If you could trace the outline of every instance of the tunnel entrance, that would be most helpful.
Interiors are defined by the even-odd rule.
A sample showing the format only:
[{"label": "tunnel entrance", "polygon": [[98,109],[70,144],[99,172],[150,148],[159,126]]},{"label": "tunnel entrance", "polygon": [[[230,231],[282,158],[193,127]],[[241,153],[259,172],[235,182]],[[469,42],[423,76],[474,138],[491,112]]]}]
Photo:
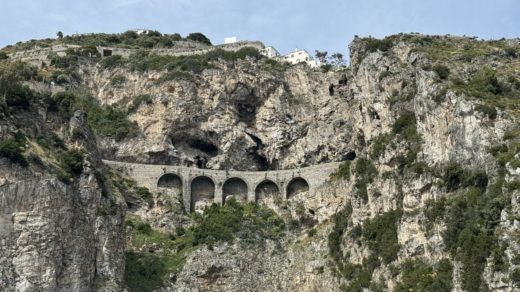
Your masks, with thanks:
[{"label": "tunnel entrance", "polygon": [[260,202],[270,197],[279,196],[280,194],[278,186],[272,181],[270,180],[265,180],[259,184],[258,185],[255,190],[255,201]]},{"label": "tunnel entrance", "polygon": [[177,175],[172,173],[168,173],[163,175],[159,178],[157,185],[157,187],[162,188],[172,188],[182,190],[182,182],[181,178]]},{"label": "tunnel entrance", "polygon": [[239,178],[230,178],[224,183],[223,188],[223,197],[224,203],[229,199],[234,198],[239,202],[243,203],[247,201],[247,193],[248,189],[247,185],[244,180],[243,180]]},{"label": "tunnel entrance", "polygon": [[287,186],[287,198],[289,198],[295,195],[299,194],[303,192],[308,192],[309,190],[309,185],[305,179],[301,178],[293,178]]},{"label": "tunnel entrance", "polygon": [[196,211],[201,212],[205,207],[210,205],[214,202],[215,186],[214,182],[208,177],[204,176],[200,176],[192,180],[191,185],[191,213]]}]

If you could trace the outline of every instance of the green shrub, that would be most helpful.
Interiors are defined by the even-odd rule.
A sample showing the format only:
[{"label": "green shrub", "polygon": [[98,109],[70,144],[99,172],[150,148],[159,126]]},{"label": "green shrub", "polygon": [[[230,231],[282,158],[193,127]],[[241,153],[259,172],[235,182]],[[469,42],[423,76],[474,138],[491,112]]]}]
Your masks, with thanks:
[{"label": "green shrub", "polygon": [[164,278],[168,271],[165,261],[165,257],[149,253],[137,253],[129,251],[125,253],[126,264],[125,267],[125,281],[128,287],[129,291],[151,291],[164,285]]},{"label": "green shrub", "polygon": [[364,158],[361,158],[357,160],[355,168],[356,178],[355,186],[356,190],[356,195],[360,198],[366,203],[368,200],[367,185],[373,182],[373,180],[378,174],[377,170],[372,161]]},{"label": "green shrub", "polygon": [[259,50],[253,47],[244,47],[242,48],[241,48],[234,53],[236,59],[241,59],[252,58],[256,60],[258,60],[262,58],[262,56],[259,51]]},{"label": "green shrub", "polygon": [[67,151],[62,151],[60,154],[60,163],[62,171],[58,173],[60,179],[64,182],[70,182],[70,179],[81,174],[83,171],[83,153],[77,150],[71,150]]},{"label": "green shrub", "polygon": [[111,78],[110,83],[113,86],[118,87],[124,84],[127,80],[125,76],[120,74],[116,74]]},{"label": "green shrub", "polygon": [[423,211],[425,216],[428,221],[428,224],[432,224],[443,218],[445,214],[447,206],[447,202],[445,197],[442,197],[437,200],[429,199],[431,200],[426,201],[424,211]]},{"label": "green shrub", "polygon": [[513,270],[513,271],[510,275],[510,279],[513,283],[516,288],[520,288],[520,268],[517,268]]},{"label": "green shrub", "polygon": [[390,50],[393,46],[393,42],[390,38],[380,39],[382,40],[371,38],[366,38],[368,39],[364,39],[365,47],[369,52],[375,52],[379,50],[379,51],[386,52]]},{"label": "green shrub", "polygon": [[331,172],[330,178],[334,180],[342,179],[345,180],[349,180],[350,176],[350,161],[345,161],[341,163],[338,168],[339,169],[332,173]]},{"label": "green shrub", "polygon": [[124,60],[122,56],[118,55],[112,55],[114,56],[105,57],[102,59],[100,63],[99,63],[102,69],[112,69],[123,66],[124,62]]},{"label": "green shrub", "polygon": [[0,157],[4,157],[8,159],[13,163],[17,163],[20,165],[25,167],[28,166],[28,162],[23,154],[25,143],[16,139],[7,139],[0,142]]},{"label": "green shrub", "polygon": [[448,192],[454,191],[460,188],[468,187],[472,186],[477,188],[481,191],[484,191],[488,183],[488,179],[487,174],[483,171],[476,171],[466,170],[461,167],[458,163],[451,161],[446,167],[445,165],[443,179],[446,188]]},{"label": "green shrub", "polygon": [[491,254],[494,247],[496,247],[497,237],[495,234],[495,228],[499,225],[501,211],[510,204],[510,199],[501,190],[501,186],[503,182],[498,181],[496,191],[493,191],[495,183],[490,186],[487,193],[483,194],[479,188],[474,187],[470,187],[453,198],[450,204],[446,218],[446,224],[447,228],[443,235],[444,242],[447,249],[452,255],[456,259],[462,263],[462,271],[461,276],[462,288],[468,291],[476,291],[486,286],[481,277],[488,259]]},{"label": "green shrub", "polygon": [[377,216],[365,222],[362,227],[362,233],[363,239],[367,241],[368,245],[372,252],[380,256],[385,264],[388,264],[396,259],[400,247],[399,246],[397,235],[397,229],[399,221],[402,215],[402,210],[393,210]]},{"label": "green shrub", "polygon": [[287,65],[284,61],[283,63],[278,61],[274,59],[266,59],[262,68],[272,73],[283,72],[287,69]]},{"label": "green shrub", "polygon": [[409,129],[413,126],[415,128],[416,121],[415,114],[412,112],[405,112],[397,118],[392,127],[393,132],[396,134],[404,134]]},{"label": "green shrub", "polygon": [[483,113],[488,116],[489,119],[491,120],[495,120],[497,116],[497,111],[495,107],[483,104],[479,104],[475,106],[475,110],[476,110]]},{"label": "green shrub", "polygon": [[219,206],[214,204],[206,209],[201,217],[197,219],[198,225],[193,229],[194,241],[194,245],[203,244],[212,244],[221,241],[225,241],[232,242],[237,236],[245,243],[258,243],[265,239],[274,239],[280,236],[285,228],[284,221],[273,211],[265,207],[250,203],[243,205],[238,203],[234,200],[231,200],[223,206]]},{"label": "green shrub", "polygon": [[383,79],[384,79],[392,75],[392,73],[391,72],[387,70],[388,71],[384,71],[380,74],[378,79],[380,83]]},{"label": "green shrub", "polygon": [[344,234],[348,226],[348,222],[351,214],[352,214],[352,206],[348,203],[343,209],[332,216],[333,227],[331,232],[328,236],[328,241],[329,255],[331,256],[333,264],[335,269],[341,271],[344,269],[344,258],[341,246],[343,234]]},{"label": "green shrub", "polygon": [[153,196],[149,189],[145,187],[135,187],[136,192],[139,197],[148,203],[149,207],[153,205]]},{"label": "green shrub", "polygon": [[377,159],[383,154],[387,147],[391,142],[393,138],[391,134],[390,133],[386,133],[378,136],[373,140],[371,147],[371,154],[372,158]]},{"label": "green shrub", "polygon": [[401,267],[402,271],[402,277],[394,289],[395,292],[422,291],[433,291],[438,292],[445,291],[447,292],[452,291],[453,286],[452,281],[453,268],[451,263],[448,259],[444,259],[439,262],[435,268],[431,267],[419,260],[409,260],[403,263]]},{"label": "green shrub", "polygon": [[194,33],[190,33],[186,38],[193,41],[202,43],[207,45],[211,45],[211,43],[209,39],[203,34],[198,32]]},{"label": "green shrub", "polygon": [[133,100],[132,103],[128,109],[129,114],[130,113],[133,113],[137,111],[139,107],[143,104],[148,104],[148,105],[153,103],[153,99],[151,95],[147,94],[137,95]]},{"label": "green shrub", "polygon": [[433,66],[433,71],[435,71],[439,77],[441,79],[446,80],[449,76],[450,71],[448,67],[442,64],[437,64]]},{"label": "green shrub", "polygon": [[98,106],[93,106],[87,111],[89,124],[96,133],[106,137],[114,138],[117,142],[127,138],[135,137],[138,133],[138,127],[136,123],[128,120],[126,113],[119,109],[109,106],[102,108]]}]

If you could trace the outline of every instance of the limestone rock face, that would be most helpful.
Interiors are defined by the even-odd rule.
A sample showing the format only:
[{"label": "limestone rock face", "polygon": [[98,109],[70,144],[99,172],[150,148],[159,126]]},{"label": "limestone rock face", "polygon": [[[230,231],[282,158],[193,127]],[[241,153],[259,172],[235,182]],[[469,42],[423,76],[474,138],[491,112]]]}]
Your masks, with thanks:
[{"label": "limestone rock face", "polygon": [[[289,198],[267,197],[261,202],[278,214],[288,226],[280,238],[251,243],[239,240],[209,245],[172,247],[171,252],[189,250],[185,261],[175,258],[175,271],[160,280],[164,287],[156,291],[346,291],[354,283],[369,291],[393,290],[403,279],[402,266],[410,260],[419,260],[432,268],[444,259],[449,259],[453,267],[451,283],[454,291],[463,291],[464,264],[448,250],[444,239],[448,224],[445,217],[431,219],[425,210],[444,198],[448,202],[466,190],[447,188],[444,167],[451,162],[486,175],[485,196],[496,196],[492,210],[500,209],[493,223],[497,248],[482,263],[482,282],[492,291],[516,291],[518,287],[509,276],[519,270],[520,194],[518,187],[520,173],[518,148],[503,146],[518,141],[517,99],[508,97],[507,104],[499,105],[500,100],[472,96],[471,90],[462,90],[483,67],[509,75],[490,82],[508,84],[501,89],[520,93],[518,59],[496,44],[485,53],[472,47],[483,44],[465,38],[409,36],[391,36],[391,45],[382,41],[371,44],[357,37],[350,46],[350,63],[348,67],[326,72],[300,65],[275,70],[263,60],[212,61],[211,66],[196,74],[185,73],[173,78],[165,71],[131,71],[127,65],[104,70],[96,61],[79,65],[77,82],[100,103],[123,110],[139,127],[139,136],[120,141],[94,135],[84,111],[74,112],[68,125],[57,125],[52,113],[44,108],[34,122],[22,112],[16,124],[23,124],[35,137],[48,135],[45,129],[50,123],[66,142],[68,149],[80,150],[84,157],[81,174],[66,183],[58,178],[60,162],[56,157],[45,161],[53,171],[46,172],[33,163],[26,169],[0,157],[0,291],[131,291],[124,282],[125,250],[158,258],[162,255],[161,244],[182,236],[197,221],[184,211],[181,192],[166,188],[149,193],[119,176],[115,189],[117,170],[105,182],[101,158],[131,162],[182,165],[207,169],[264,170],[285,169],[336,161],[350,161],[314,193],[302,192]],[[385,221],[384,231],[395,226],[395,251],[390,260],[383,260],[363,233],[367,223],[393,212],[400,215],[394,225]],[[125,213],[144,229],[164,232],[161,237],[130,240],[131,232],[125,233]],[[453,44],[450,59],[431,59],[440,52],[424,50],[419,43],[440,40]],[[15,123],[0,121],[0,139],[15,137]],[[511,151],[502,166],[490,150]],[[445,65],[451,76],[443,77],[432,66]],[[214,200],[208,198],[194,208],[199,213]],[[111,81],[116,75],[123,75],[125,80],[116,86]],[[370,275],[370,284],[354,278]],[[31,141],[32,152],[44,152]],[[345,265],[339,269],[333,262],[339,258]],[[338,236],[337,221],[345,225]],[[126,231],[132,231],[134,221],[129,221]],[[53,85],[52,91],[61,91],[63,87]],[[501,260],[503,264],[498,270],[494,265]],[[334,246],[329,236],[335,232]]]},{"label": "limestone rock face", "polygon": [[[258,64],[250,61],[237,61],[232,69],[221,63],[218,69],[207,70],[195,80],[173,80],[157,84],[160,73],[137,74],[124,71],[108,72],[90,68],[93,72],[85,76],[87,83],[101,102],[117,105],[126,108],[135,96],[148,95],[153,99],[149,104],[142,104],[131,117],[140,127],[142,134],[139,138],[122,143],[104,142],[103,147],[112,159],[161,164],[173,163],[215,169],[257,170],[282,169],[341,160],[352,150],[352,131],[349,121],[349,104],[337,96],[329,96],[329,84],[337,83],[338,73],[323,73],[310,70],[302,66],[293,67],[282,73],[274,73],[261,69]],[[129,77],[126,85],[116,88],[106,86],[111,74],[124,74]]]},{"label": "limestone rock face", "polygon": [[89,145],[79,149],[90,154],[83,160],[83,172],[72,181],[65,183],[48,170],[44,174],[35,168],[25,169],[4,160],[0,163],[0,176],[2,180],[0,191],[0,291],[121,291],[124,268],[124,213],[123,202],[111,193],[104,193],[105,186],[99,179],[98,172],[101,161],[93,136],[86,140],[92,134],[86,125],[82,112],[77,112],[72,119],[70,133],[74,132],[77,145]]}]

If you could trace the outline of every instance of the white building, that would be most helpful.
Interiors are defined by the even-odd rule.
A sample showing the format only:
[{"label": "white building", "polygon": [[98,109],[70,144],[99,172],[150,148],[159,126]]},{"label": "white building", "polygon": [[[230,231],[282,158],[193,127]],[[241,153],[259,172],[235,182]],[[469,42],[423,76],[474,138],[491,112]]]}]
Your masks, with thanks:
[{"label": "white building", "polygon": [[302,50],[294,49],[296,50],[292,52],[284,56],[283,55],[284,60],[290,63],[291,64],[297,64],[302,63],[302,62],[307,64],[311,67],[317,67],[318,64],[306,50]]},{"label": "white building", "polygon": [[268,46],[263,49],[260,50],[260,54],[261,54],[269,58],[277,57],[280,56],[279,52],[273,47],[272,46]]},{"label": "white building", "polygon": [[133,31],[138,35],[144,34],[148,34],[151,30],[149,29],[133,29],[135,30],[131,30]]},{"label": "white building", "polygon": [[229,44],[236,43],[237,41],[237,37],[226,37],[224,40],[224,44]]}]

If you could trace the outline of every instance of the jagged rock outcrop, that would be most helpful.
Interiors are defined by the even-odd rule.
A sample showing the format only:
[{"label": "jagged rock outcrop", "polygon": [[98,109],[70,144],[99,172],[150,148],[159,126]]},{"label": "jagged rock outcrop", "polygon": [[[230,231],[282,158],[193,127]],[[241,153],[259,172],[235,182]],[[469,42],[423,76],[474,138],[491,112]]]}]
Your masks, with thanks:
[{"label": "jagged rock outcrop", "polygon": [[77,111],[70,122],[70,134],[76,138],[76,146],[89,154],[83,161],[81,174],[72,181],[66,182],[59,179],[48,169],[44,170],[33,167],[26,169],[2,160],[0,166],[0,175],[2,182],[0,189],[0,291],[121,291],[124,266],[124,240],[123,227],[125,210],[121,200],[107,188],[106,182],[100,179],[102,169],[100,157],[91,132],[86,123],[84,112]]}]

